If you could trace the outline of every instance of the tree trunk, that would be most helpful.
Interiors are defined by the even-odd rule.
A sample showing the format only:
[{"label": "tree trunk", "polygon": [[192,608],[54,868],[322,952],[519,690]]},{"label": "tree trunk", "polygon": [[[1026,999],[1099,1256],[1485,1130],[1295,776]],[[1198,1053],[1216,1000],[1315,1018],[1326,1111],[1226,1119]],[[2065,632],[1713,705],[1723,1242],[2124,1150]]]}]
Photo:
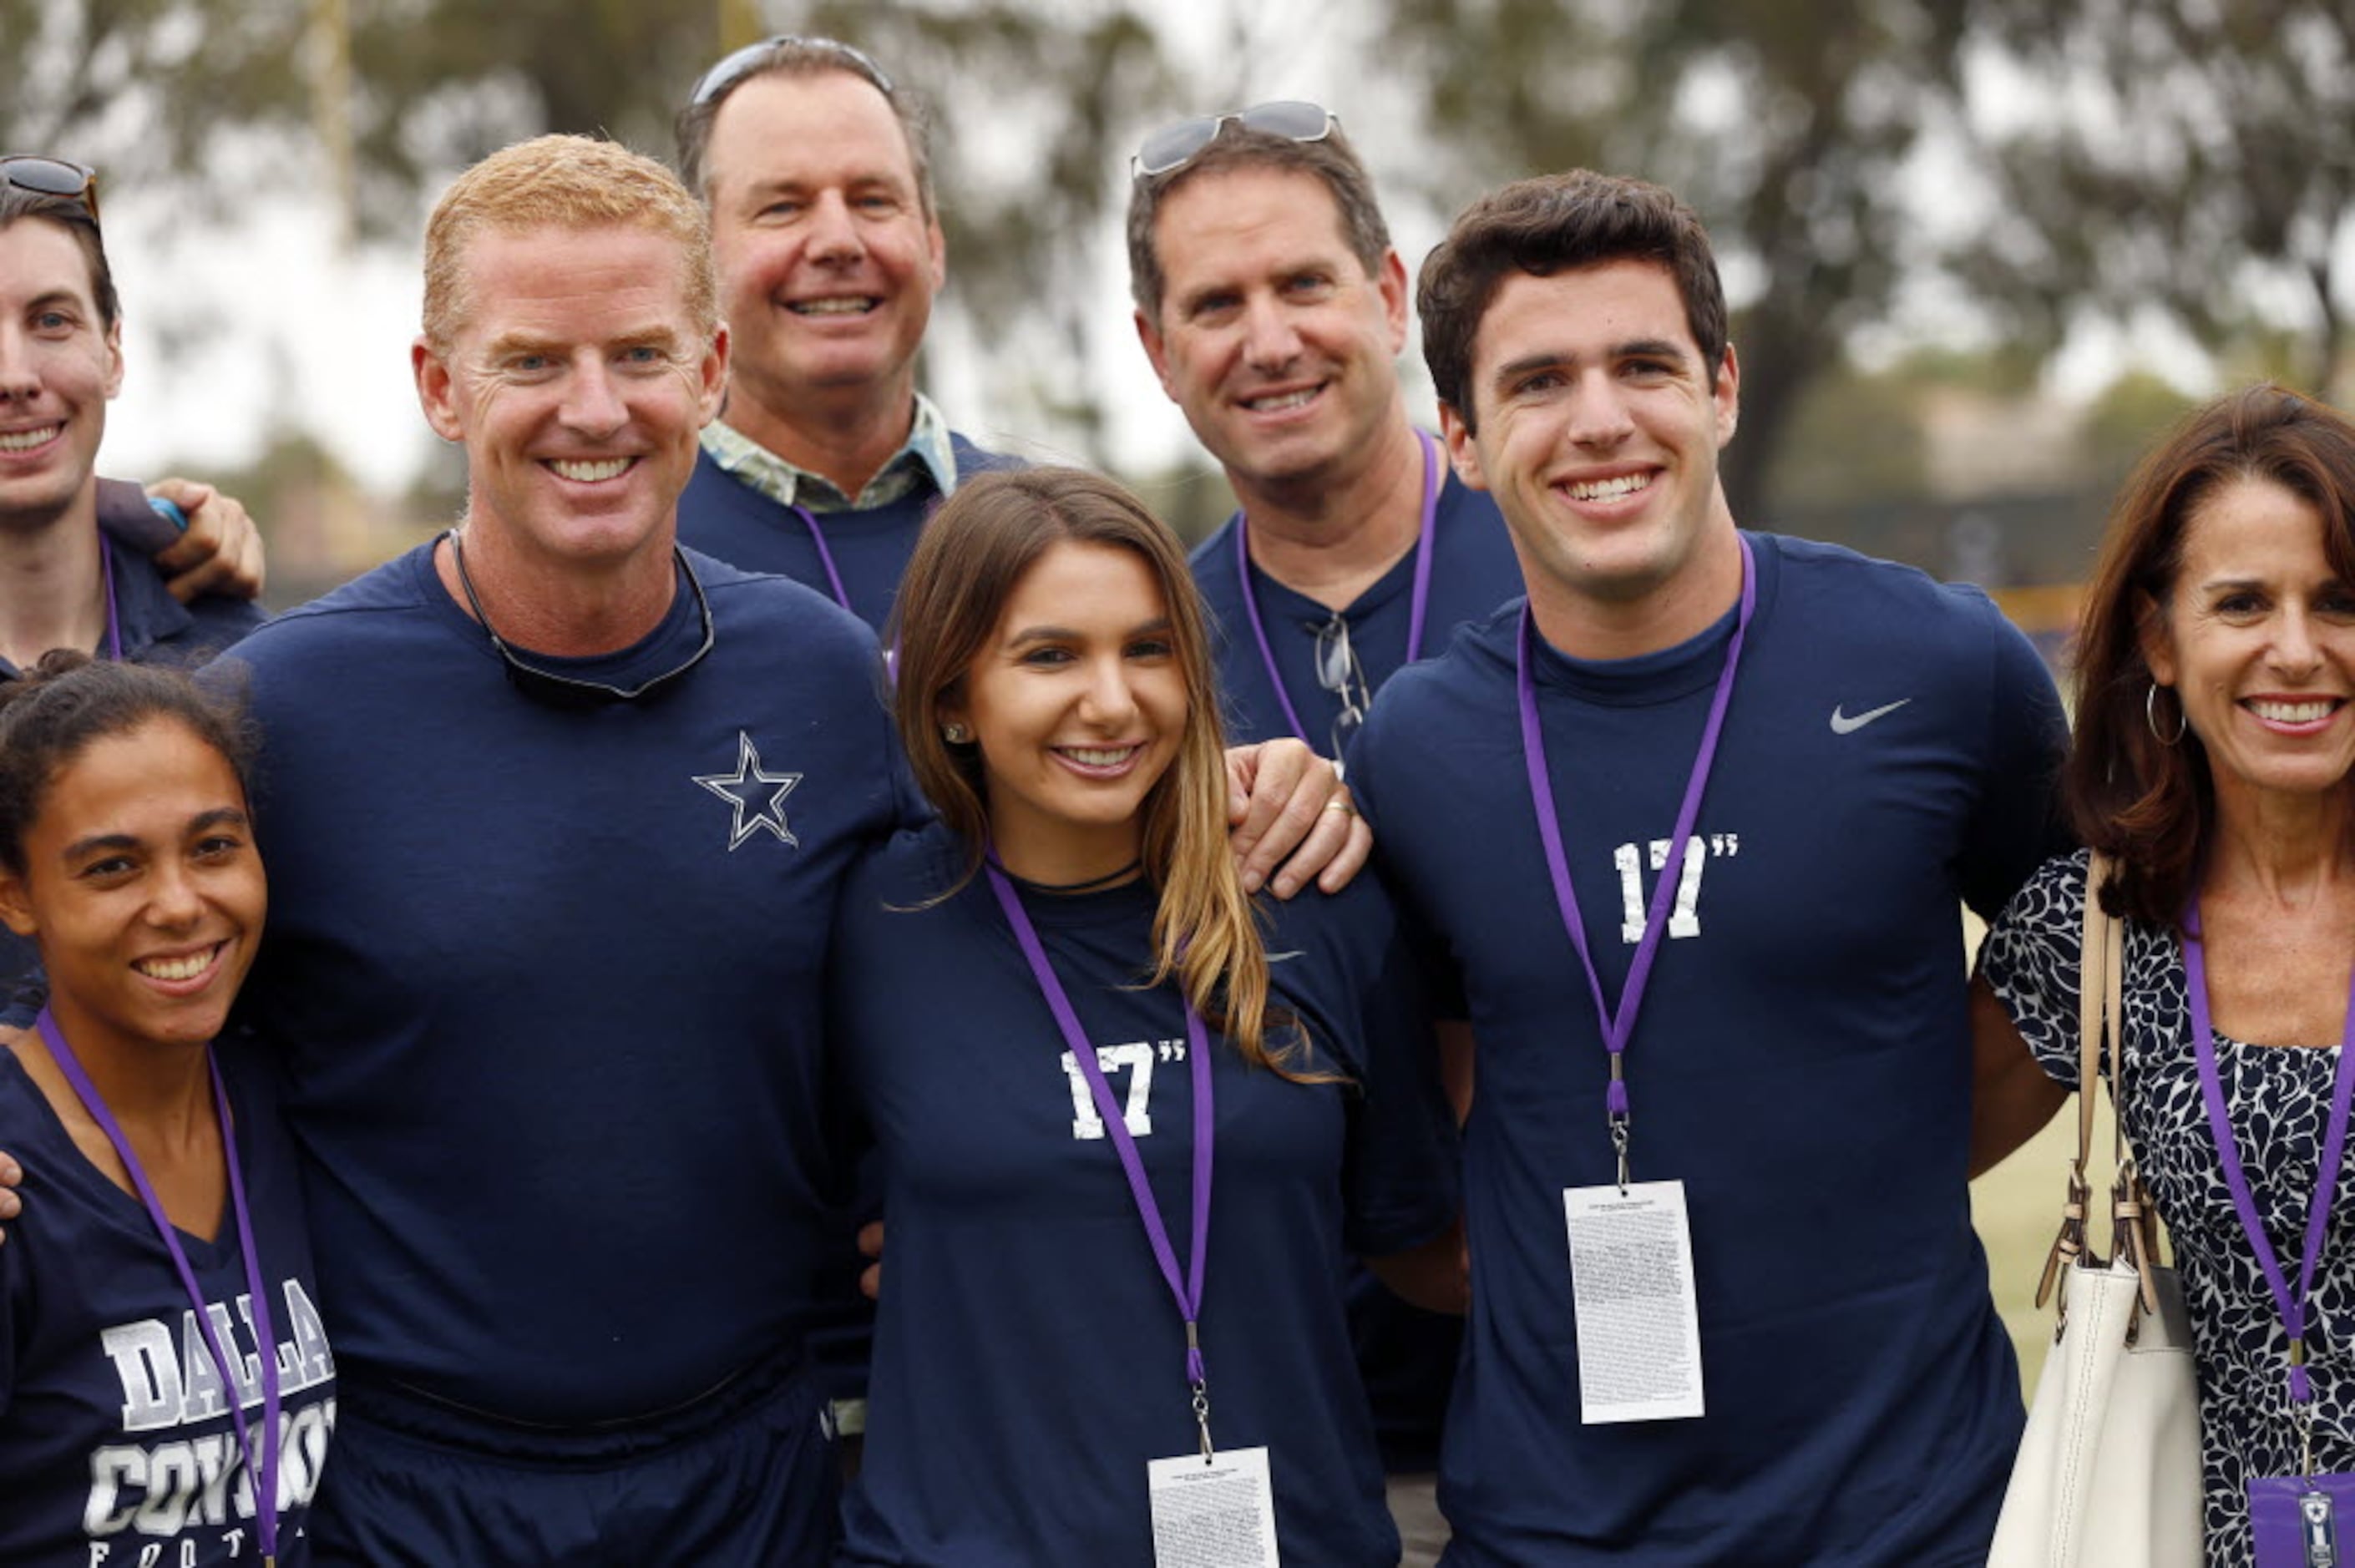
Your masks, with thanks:
[{"label": "tree trunk", "polygon": [[1741,371],[1741,410],[1736,434],[1721,455],[1721,473],[1733,517],[1742,526],[1771,530],[1776,526],[1768,476],[1803,396],[1838,351],[1820,326],[1767,308],[1764,302],[1752,313],[1736,350]]},{"label": "tree trunk", "polygon": [[2343,323],[2334,300],[2332,266],[2327,256],[2309,264],[2308,273],[2318,305],[2319,323],[2315,334],[2317,370],[2311,384],[2314,396],[2336,407],[2342,403],[2341,355]]}]

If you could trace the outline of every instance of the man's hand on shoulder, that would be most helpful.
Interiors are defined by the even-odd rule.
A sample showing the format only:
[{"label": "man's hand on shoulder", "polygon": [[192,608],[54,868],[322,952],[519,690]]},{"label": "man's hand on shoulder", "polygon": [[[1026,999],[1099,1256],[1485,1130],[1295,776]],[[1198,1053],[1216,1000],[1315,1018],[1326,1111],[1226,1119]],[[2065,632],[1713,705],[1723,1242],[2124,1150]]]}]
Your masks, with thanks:
[{"label": "man's hand on shoulder", "polygon": [[1356,810],[1336,768],[1296,738],[1284,737],[1228,751],[1231,841],[1249,892],[1269,885],[1278,898],[1288,899],[1314,880],[1326,893],[1338,892],[1362,869],[1371,851],[1371,832]]},{"label": "man's hand on shoulder", "polygon": [[155,556],[156,563],[167,575],[169,591],[185,604],[201,596],[250,599],[260,598],[266,579],[266,562],[259,528],[240,501],[203,482],[172,477],[145,486],[147,494],[173,502],[186,518],[186,527],[177,539]]}]

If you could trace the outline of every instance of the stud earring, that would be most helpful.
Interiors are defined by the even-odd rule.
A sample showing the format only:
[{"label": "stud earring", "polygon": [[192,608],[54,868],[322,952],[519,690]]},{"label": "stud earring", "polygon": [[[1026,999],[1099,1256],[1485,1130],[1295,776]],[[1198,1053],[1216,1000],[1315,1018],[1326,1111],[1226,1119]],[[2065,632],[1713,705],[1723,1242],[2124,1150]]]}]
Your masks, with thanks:
[{"label": "stud earring", "polygon": [[944,742],[953,746],[967,744],[970,738],[969,731],[963,723],[953,722],[943,725],[942,733]]}]

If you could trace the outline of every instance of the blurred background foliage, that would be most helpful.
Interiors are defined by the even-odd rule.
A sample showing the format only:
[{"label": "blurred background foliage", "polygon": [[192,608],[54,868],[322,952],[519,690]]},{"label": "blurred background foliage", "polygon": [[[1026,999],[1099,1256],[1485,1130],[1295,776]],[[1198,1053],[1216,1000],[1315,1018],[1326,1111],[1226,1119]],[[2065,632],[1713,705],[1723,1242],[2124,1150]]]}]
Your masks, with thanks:
[{"label": "blurred background foliage", "polygon": [[1723,471],[1737,516],[1760,515],[1779,456],[1813,387],[1840,365],[1849,335],[1885,318],[1913,260],[1904,164],[1919,138],[1952,116],[1966,5],[1959,0],[1653,0],[1650,4],[1604,0],[1391,0],[1390,37],[1406,47],[1430,83],[1430,122],[1451,154],[1441,187],[1462,192],[1535,170],[1582,165],[1642,175],[1676,190],[1704,217],[1725,261],[1745,267],[1755,295],[1734,324],[1743,376],[1743,435],[1725,454]]},{"label": "blurred background foliage", "polygon": [[[603,132],[662,152],[683,89],[720,51],[779,29],[828,33],[865,46],[932,102],[953,281],[935,341],[967,357],[986,408],[949,409],[961,423],[1033,434],[1045,453],[1117,466],[1110,410],[1147,389],[1119,291],[1126,154],[1141,129],[1173,115],[1304,92],[1342,108],[1401,229],[1431,238],[1471,193],[1514,175],[1582,163],[1664,182],[1696,206],[1716,238],[1734,302],[1745,410],[1724,469],[1738,515],[2000,582],[2074,575],[2107,494],[2141,448],[2202,390],[2264,374],[2328,395],[2341,392],[2355,228],[2355,7],[2339,0],[1371,0],[1348,8],[1201,0],[1180,14],[1124,0],[0,0],[0,50],[15,78],[0,99],[0,141],[101,164],[112,186],[169,186],[229,232],[253,188],[315,189],[356,245],[412,244],[424,204],[457,167],[511,139],[549,129]],[[291,408],[241,484],[349,486]],[[1193,468],[1144,478],[1159,502],[1195,526],[1224,513],[1222,487]],[[2106,344],[2107,389],[2056,398],[2055,364],[2089,338]],[[454,476],[444,455],[386,510],[440,508]]]}]

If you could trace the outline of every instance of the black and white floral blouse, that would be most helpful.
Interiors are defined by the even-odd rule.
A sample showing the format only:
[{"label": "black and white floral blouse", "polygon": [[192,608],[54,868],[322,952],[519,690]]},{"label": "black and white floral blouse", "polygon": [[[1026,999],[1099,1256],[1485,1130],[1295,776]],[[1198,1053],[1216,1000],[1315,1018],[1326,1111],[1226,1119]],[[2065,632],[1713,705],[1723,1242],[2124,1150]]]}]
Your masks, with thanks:
[{"label": "black and white floral blouse", "polygon": [[[2243,1568],[2251,1562],[2245,1478],[2295,1471],[2297,1436],[2287,1413],[2286,1340],[2267,1284],[2238,1222],[2207,1120],[2190,1030],[2185,972],[2177,933],[2130,923],[2125,935],[2123,1071],[2120,1086],[2125,1130],[2169,1234],[2190,1314],[2200,1399],[2208,1561],[2212,1568]],[[2272,1247],[2295,1288],[2339,1048],[2304,1049],[2250,1044],[2216,1035],[2219,1077],[2232,1114],[2240,1157]],[[2078,995],[2086,858],[2083,852],[2044,864],[2002,912],[1981,951],[1979,966],[2047,1075],[2073,1090],[2079,1079]],[[2345,1161],[2316,1275],[2308,1340],[2317,1413],[2315,1464],[2327,1472],[2355,1467],[2355,1158]],[[2096,1222],[2094,1245],[2106,1252],[2106,1235]]]}]

